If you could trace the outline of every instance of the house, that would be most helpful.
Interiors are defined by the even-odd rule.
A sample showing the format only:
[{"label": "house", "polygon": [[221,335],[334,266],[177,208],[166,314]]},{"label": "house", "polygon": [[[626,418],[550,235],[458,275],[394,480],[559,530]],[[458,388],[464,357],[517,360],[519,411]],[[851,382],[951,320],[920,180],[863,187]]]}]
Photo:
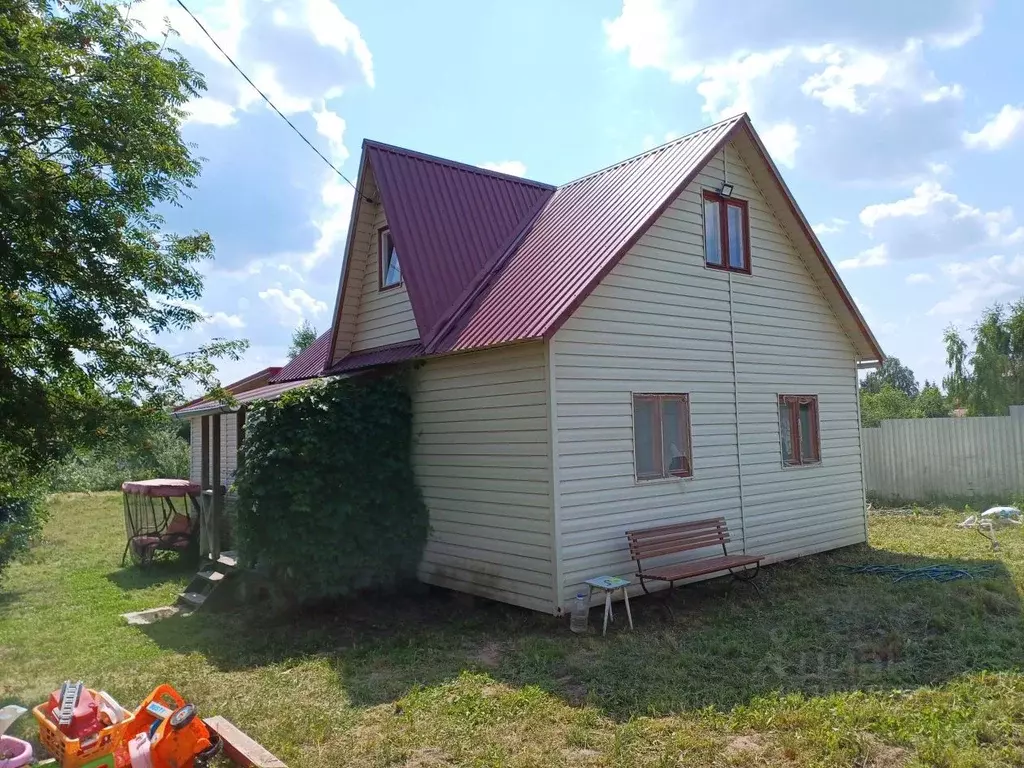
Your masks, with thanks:
[{"label": "house", "polygon": [[[431,516],[431,533],[420,571],[422,581],[550,613],[564,611],[586,577],[633,574],[625,530],[724,514],[734,535],[732,550],[756,552],[776,561],[866,541],[866,526],[857,385],[858,367],[879,363],[884,355],[745,114],[741,114],[557,188],[366,140],[332,328],[264,386],[238,396],[251,400],[323,375],[341,375],[414,360],[414,468]],[[219,404],[207,402],[184,409],[197,430]]]}]

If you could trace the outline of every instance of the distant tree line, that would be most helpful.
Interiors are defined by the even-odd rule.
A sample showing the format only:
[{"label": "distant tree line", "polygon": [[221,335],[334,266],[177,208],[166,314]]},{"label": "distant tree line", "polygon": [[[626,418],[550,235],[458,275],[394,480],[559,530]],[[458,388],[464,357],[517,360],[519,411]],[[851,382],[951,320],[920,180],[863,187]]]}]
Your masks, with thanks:
[{"label": "distant tree line", "polygon": [[965,338],[955,327],[949,326],[944,333],[948,374],[942,381],[942,388],[926,379],[920,389],[913,371],[894,357],[890,357],[877,369],[868,374],[861,383],[860,392],[862,426],[877,427],[883,419],[929,418],[954,415],[981,416],[1007,415],[1010,405],[1024,405],[1024,299],[1007,306],[997,304],[987,309]]}]

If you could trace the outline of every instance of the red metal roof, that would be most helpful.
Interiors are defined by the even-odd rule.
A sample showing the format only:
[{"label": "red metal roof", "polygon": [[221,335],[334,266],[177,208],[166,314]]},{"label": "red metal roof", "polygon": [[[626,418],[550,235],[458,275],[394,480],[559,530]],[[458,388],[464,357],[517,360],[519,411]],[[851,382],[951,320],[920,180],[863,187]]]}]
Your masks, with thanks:
[{"label": "red metal roof", "polygon": [[429,341],[426,348],[433,353],[474,349],[543,337],[553,333],[683,188],[688,184],[704,164],[729,140],[735,127],[747,119],[745,115],[721,122],[558,188],[526,230],[524,237],[497,261],[483,291],[443,336]]},{"label": "red metal roof", "polygon": [[[364,142],[364,161],[372,165],[392,233],[402,257],[402,270],[424,348],[421,356],[479,349],[551,336],[720,149],[744,131],[767,163],[787,205],[804,231],[841,299],[879,359],[885,357],[763,147],[746,114],[741,114],[562,186],[552,187],[370,141]],[[375,364],[390,362],[391,350],[367,350],[359,355],[383,354]],[[350,355],[338,363],[353,365],[373,358]]]},{"label": "red metal roof", "polygon": [[[274,377],[283,369],[278,366],[270,366],[247,376],[222,388],[229,392],[235,394],[255,388],[259,386],[263,386],[272,381]],[[194,399],[174,410],[175,413],[192,405],[203,402],[207,399],[205,395]]]},{"label": "red metal roof", "polygon": [[317,379],[307,379],[276,383],[243,392],[234,396],[235,402],[231,406],[209,397],[197,403],[191,404],[175,411],[174,415],[178,417],[190,417],[208,413],[237,411],[240,405],[258,400],[275,399],[285,392],[296,388],[314,383]]},{"label": "red metal roof", "polygon": [[304,379],[318,376],[323,373],[327,360],[331,337],[331,329],[323,333],[312,344],[305,349],[274,376],[269,379],[270,383],[274,383]]},{"label": "red metal roof", "polygon": [[555,192],[552,186],[367,140],[363,147],[371,165],[401,262],[403,275],[421,338],[426,339],[461,305],[460,299],[504,249],[521,228]]},{"label": "red metal roof", "polygon": [[399,344],[363,351],[351,353],[337,363],[328,370],[326,375],[332,375],[360,370],[381,365],[390,364],[415,359],[424,355],[424,347],[418,342],[408,344]]}]

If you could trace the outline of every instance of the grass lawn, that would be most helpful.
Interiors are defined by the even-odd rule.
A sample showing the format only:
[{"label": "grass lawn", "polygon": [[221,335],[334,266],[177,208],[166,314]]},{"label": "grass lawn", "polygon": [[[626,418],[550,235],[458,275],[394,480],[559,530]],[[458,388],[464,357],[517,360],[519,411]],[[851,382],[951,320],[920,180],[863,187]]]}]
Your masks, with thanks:
[{"label": "grass lawn", "polygon": [[[0,703],[37,704],[65,678],[81,679],[132,706],[158,682],[170,682],[208,714],[224,714],[294,768],[357,766],[703,766],[707,765],[872,766],[1018,766],[1024,764],[1024,635],[1019,590],[1024,584],[1024,531],[1005,530],[998,554],[979,535],[954,529],[961,513],[872,515],[871,545],[769,567],[762,575],[762,599],[745,586],[718,580],[676,591],[670,616],[658,597],[634,601],[635,633],[616,628],[607,636],[573,637],[563,621],[437,591],[347,605],[325,613],[284,619],[253,615],[177,617],[142,629],[125,626],[119,613],[170,603],[190,575],[172,564],[143,572],[119,568],[123,534],[119,494],[56,496],[43,542],[0,583]],[[947,583],[901,582],[843,572],[842,563],[997,564],[996,577]],[[31,734],[34,723],[23,717],[14,733]]]}]

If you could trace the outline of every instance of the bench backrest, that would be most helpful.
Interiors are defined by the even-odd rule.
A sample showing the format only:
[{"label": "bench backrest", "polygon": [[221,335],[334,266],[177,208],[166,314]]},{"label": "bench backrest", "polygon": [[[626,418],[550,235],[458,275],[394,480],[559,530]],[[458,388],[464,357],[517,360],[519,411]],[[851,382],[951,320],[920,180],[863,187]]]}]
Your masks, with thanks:
[{"label": "bench backrest", "polygon": [[638,562],[644,559],[721,545],[723,554],[727,554],[725,545],[730,540],[725,518],[720,517],[626,532],[632,558]]}]

